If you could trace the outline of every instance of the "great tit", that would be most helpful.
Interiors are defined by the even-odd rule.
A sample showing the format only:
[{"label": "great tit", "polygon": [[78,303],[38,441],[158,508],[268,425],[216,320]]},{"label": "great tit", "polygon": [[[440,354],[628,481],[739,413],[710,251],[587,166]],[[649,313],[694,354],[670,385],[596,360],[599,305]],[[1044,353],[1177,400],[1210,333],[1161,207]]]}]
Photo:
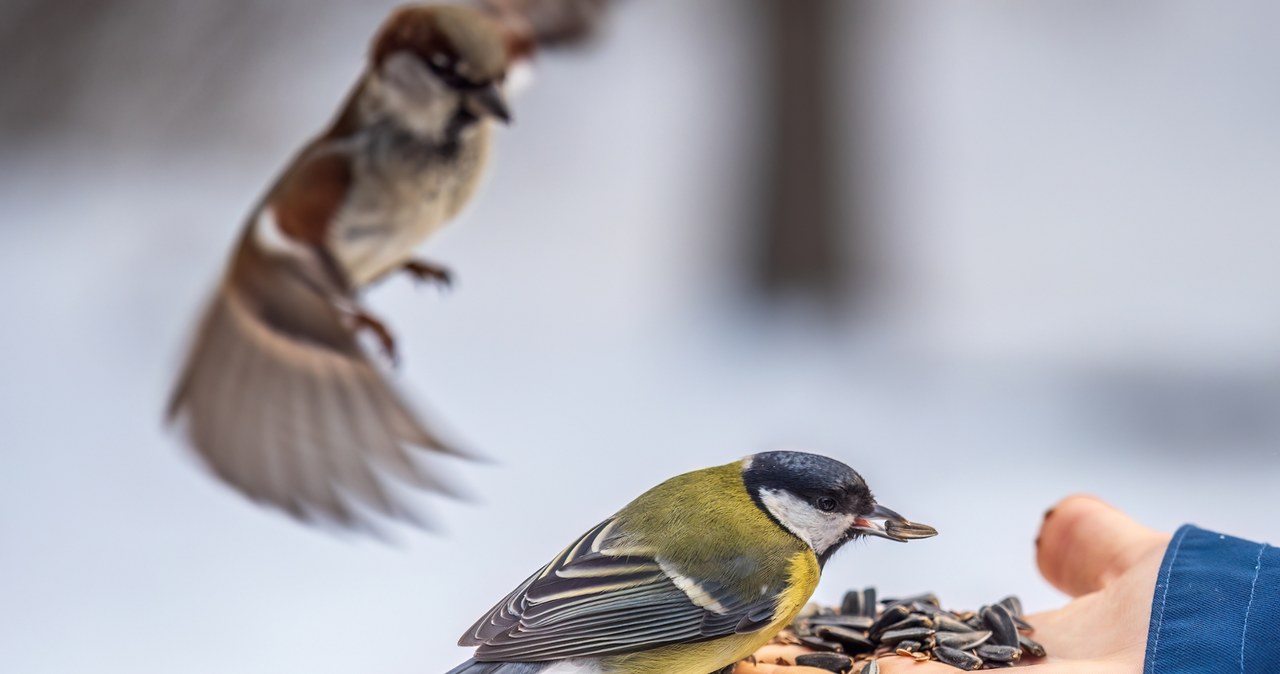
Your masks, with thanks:
[{"label": "great tit", "polygon": [[869,535],[902,541],[936,535],[934,528],[911,522],[877,503],[861,475],[839,461],[808,453],[781,451],[755,454],[739,461],[674,477],[651,489],[576,540],[476,622],[458,644],[478,647],[472,659],[451,670],[448,674],[708,674],[743,659],[791,623],[816,588],[824,563],[846,542]]}]

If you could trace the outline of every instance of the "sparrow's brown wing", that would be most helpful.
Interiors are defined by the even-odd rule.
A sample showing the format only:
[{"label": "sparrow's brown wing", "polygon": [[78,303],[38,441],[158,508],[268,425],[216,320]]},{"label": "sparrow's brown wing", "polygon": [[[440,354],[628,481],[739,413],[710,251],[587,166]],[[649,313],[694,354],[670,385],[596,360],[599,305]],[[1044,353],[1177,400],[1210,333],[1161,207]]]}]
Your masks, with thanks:
[{"label": "sparrow's brown wing", "polygon": [[[184,419],[191,443],[217,476],[255,501],[282,508],[301,520],[320,520],[352,527],[371,527],[372,522],[355,503],[392,518],[421,523],[384,482],[385,473],[416,487],[453,494],[450,484],[421,470],[411,454],[418,448],[457,453],[424,425],[363,351],[340,305],[351,296],[321,250],[300,242],[294,229],[326,214],[323,199],[312,193],[303,204],[280,198],[268,200],[265,210],[277,204],[276,246],[264,245],[264,234],[252,223],[244,236],[226,278],[207,310],[170,405],[170,419]],[[276,196],[288,194],[288,176]]]},{"label": "sparrow's brown wing", "polygon": [[479,4],[485,9],[503,20],[520,26],[537,46],[556,46],[581,42],[588,39],[598,31],[608,5],[608,0],[479,0]]}]

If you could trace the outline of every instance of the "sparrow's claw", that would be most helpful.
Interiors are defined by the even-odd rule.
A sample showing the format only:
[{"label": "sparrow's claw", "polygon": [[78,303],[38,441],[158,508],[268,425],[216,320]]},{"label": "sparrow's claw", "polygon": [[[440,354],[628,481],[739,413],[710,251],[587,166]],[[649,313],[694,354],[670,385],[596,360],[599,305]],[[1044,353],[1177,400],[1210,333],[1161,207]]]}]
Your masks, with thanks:
[{"label": "sparrow's claw", "polygon": [[398,358],[395,339],[388,328],[382,322],[363,312],[357,312],[352,315],[356,330],[368,330],[372,332],[379,343],[382,352],[393,366],[398,365]]},{"label": "sparrow's claw", "polygon": [[403,265],[403,270],[419,282],[431,282],[439,285],[443,288],[448,288],[452,286],[453,276],[451,270],[443,266],[419,260],[410,260]]}]

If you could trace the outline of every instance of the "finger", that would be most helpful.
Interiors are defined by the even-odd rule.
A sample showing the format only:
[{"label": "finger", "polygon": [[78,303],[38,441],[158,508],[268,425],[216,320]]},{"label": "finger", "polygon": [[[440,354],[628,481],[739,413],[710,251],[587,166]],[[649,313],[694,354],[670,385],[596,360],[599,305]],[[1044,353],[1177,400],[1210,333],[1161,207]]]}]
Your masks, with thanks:
[{"label": "finger", "polygon": [[1092,496],[1076,495],[1066,498],[1047,512],[1037,542],[1037,563],[1044,578],[1061,591],[1076,597],[1101,589],[1113,579],[1126,571],[1154,546],[1167,542],[1168,536],[1143,526],[1110,505]]}]

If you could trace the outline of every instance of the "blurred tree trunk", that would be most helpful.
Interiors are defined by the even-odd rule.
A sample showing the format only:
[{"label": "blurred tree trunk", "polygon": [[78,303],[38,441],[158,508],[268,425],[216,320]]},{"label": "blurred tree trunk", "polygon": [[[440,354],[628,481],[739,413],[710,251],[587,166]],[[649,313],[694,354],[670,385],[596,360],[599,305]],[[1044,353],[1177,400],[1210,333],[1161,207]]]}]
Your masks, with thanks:
[{"label": "blurred tree trunk", "polygon": [[[180,98],[194,96],[210,102],[235,87],[235,79],[252,67],[261,50],[270,48],[275,37],[311,12],[323,11],[303,0],[200,2],[174,2],[170,0],[12,0],[0,3],[0,62],[5,63],[3,74],[4,96],[0,96],[0,138],[32,141],[59,134],[69,126],[109,133],[105,120],[134,116],[140,108],[176,109]],[[192,105],[189,114],[200,114],[216,106]],[[182,119],[174,126],[181,135],[189,120]]]},{"label": "blurred tree trunk", "polygon": [[843,305],[851,290],[856,296],[862,269],[849,255],[851,239],[856,242],[860,223],[847,216],[850,186],[841,184],[842,132],[851,126],[837,114],[843,74],[852,70],[839,63],[842,17],[841,0],[806,0],[802,2],[763,1],[760,6],[765,15],[768,57],[763,104],[766,110],[763,206],[755,240],[759,242],[754,275],[756,285],[766,297],[809,296],[831,311]]}]

